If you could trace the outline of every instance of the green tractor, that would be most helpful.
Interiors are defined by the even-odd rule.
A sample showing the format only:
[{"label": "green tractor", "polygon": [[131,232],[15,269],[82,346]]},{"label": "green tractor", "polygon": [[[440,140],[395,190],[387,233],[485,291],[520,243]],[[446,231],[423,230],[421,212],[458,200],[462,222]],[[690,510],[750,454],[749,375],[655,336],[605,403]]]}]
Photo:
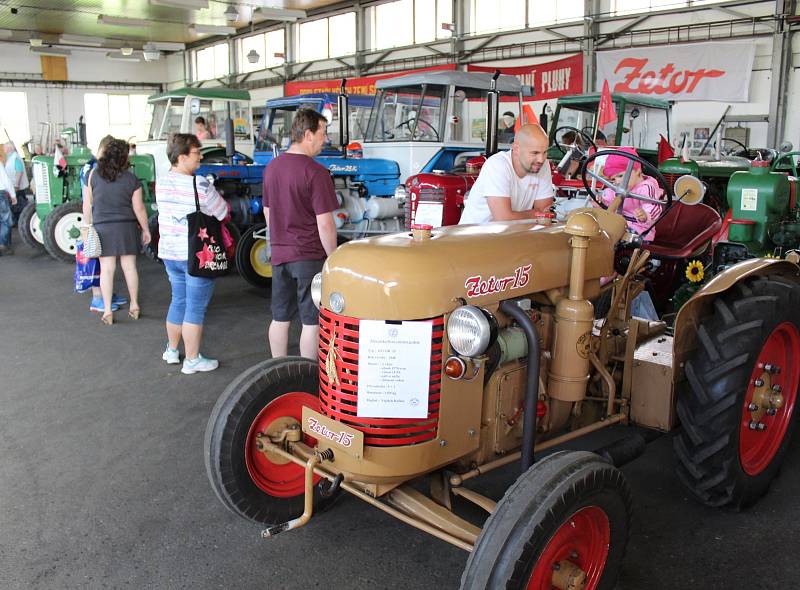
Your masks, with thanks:
[{"label": "green tractor", "polygon": [[[91,152],[85,145],[84,134],[69,128],[62,132],[62,139],[66,139],[69,151],[64,157],[65,167],[55,166],[54,156],[35,156],[32,161],[33,183],[35,191],[35,201],[28,204],[21,214],[18,224],[22,240],[31,247],[44,250],[57,260],[72,262],[76,251],[76,241],[80,234],[79,229],[83,219],[82,204],[81,171],[92,158]],[[152,155],[135,155],[130,157],[131,170],[142,182],[144,201],[149,216],[152,212],[155,199],[155,163]]]}]

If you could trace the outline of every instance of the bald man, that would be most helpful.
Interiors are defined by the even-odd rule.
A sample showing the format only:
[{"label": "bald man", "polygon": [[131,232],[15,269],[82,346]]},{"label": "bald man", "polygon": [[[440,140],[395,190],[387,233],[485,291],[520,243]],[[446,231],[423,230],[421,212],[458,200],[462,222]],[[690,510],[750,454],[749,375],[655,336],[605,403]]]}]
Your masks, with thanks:
[{"label": "bald man", "polygon": [[482,168],[478,178],[470,191],[459,224],[471,224],[522,219],[531,219],[538,213],[547,212],[554,201],[554,192],[549,165],[547,161],[548,136],[539,124],[526,124],[520,128],[516,135],[510,151],[500,152],[487,159]]}]

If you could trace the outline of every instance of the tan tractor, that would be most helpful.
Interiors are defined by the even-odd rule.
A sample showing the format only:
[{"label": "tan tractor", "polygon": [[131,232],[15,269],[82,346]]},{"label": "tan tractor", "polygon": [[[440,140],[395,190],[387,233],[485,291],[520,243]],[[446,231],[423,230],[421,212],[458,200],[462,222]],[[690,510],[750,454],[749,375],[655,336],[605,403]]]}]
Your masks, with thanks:
[{"label": "tan tractor", "polygon": [[[326,262],[314,295],[320,306],[319,360],[294,357],[264,361],[239,375],[222,394],[211,415],[205,437],[206,466],[214,492],[226,507],[248,520],[265,525],[264,538],[301,526],[343,490],[407,523],[469,552],[461,589],[613,589],[622,563],[630,529],[631,491],[618,465],[639,455],[645,446],[642,436],[607,446],[602,453],[557,450],[559,445],[615,424],[635,425],[664,432],[682,427],[675,439],[679,478],[700,501],[713,506],[744,507],[759,499],[778,470],[791,434],[800,373],[800,268],[797,260],[749,259],[719,274],[681,308],[672,326],[630,317],[631,301],[643,288],[639,273],[647,263],[648,251],[635,249],[626,272],[601,286],[613,274],[615,248],[630,239],[624,218],[614,213],[621,199],[636,197],[623,192],[608,210],[593,208],[573,211],[565,223],[518,222],[426,229],[354,241],[339,248]],[[519,464],[520,476],[499,501],[471,489],[471,479],[509,464]],[[454,495],[473,503],[490,514],[481,528],[454,513]],[[606,318],[596,319],[592,301],[610,288],[612,303]]]}]

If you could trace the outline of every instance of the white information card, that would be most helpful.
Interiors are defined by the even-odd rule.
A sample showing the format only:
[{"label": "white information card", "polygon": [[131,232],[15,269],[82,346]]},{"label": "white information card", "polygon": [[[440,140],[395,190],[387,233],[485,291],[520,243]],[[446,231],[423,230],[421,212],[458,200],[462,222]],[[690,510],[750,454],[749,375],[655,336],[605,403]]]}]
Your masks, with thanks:
[{"label": "white information card", "polygon": [[400,323],[388,323],[384,321],[361,320],[359,333],[358,399],[357,417],[408,418],[426,418],[428,414],[428,397],[429,393],[432,323],[427,321],[408,321]]}]

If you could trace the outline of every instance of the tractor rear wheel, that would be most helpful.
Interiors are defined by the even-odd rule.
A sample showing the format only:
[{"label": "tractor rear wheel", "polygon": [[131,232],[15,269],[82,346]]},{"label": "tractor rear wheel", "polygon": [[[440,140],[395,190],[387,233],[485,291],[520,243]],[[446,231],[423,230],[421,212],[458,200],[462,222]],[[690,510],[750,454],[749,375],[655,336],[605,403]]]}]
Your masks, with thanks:
[{"label": "tractor rear wheel", "polygon": [[32,201],[25,206],[20,214],[18,221],[18,228],[21,239],[28,246],[38,251],[44,251],[43,235],[42,231],[41,222],[36,211],[36,203]]},{"label": "tractor rear wheel", "polygon": [[711,506],[729,506],[737,510],[751,505],[766,491],[778,471],[794,427],[794,413],[800,381],[800,286],[778,276],[754,278],[738,284],[713,302],[713,315],[703,319],[698,330],[697,349],[685,365],[686,380],[679,384],[677,410],[683,429],[673,441],[678,461],[677,476],[701,502]]},{"label": "tractor rear wheel", "polygon": [[561,451],[544,458],[525,472],[507,492],[487,521],[468,560],[461,582],[461,590],[516,589],[550,590],[554,587],[573,587],[588,590],[609,590],[614,587],[624,555],[630,526],[631,492],[621,472],[594,453]]},{"label": "tractor rear wheel", "polygon": [[253,286],[260,288],[267,288],[271,286],[272,272],[270,245],[269,240],[254,238],[253,234],[264,229],[266,224],[261,223],[251,227],[242,235],[237,244],[235,258],[237,267],[241,276]]},{"label": "tractor rear wheel", "polygon": [[57,207],[46,216],[43,226],[43,241],[45,249],[54,259],[73,263],[76,251],[76,242],[80,235],[80,226],[83,221],[82,202],[67,202]]},{"label": "tractor rear wheel", "polygon": [[[300,426],[303,405],[319,411],[318,384],[318,364],[311,360],[298,357],[285,357],[261,362],[242,373],[228,386],[218,400],[209,419],[205,434],[205,460],[208,478],[217,497],[231,511],[253,522],[272,525],[282,523],[302,515],[304,508],[304,468],[278,456],[272,456],[258,449],[257,435],[277,433],[289,427]],[[323,498],[315,486],[314,511],[323,509],[334,497]],[[315,439],[303,435],[304,443],[314,447]]]}]

